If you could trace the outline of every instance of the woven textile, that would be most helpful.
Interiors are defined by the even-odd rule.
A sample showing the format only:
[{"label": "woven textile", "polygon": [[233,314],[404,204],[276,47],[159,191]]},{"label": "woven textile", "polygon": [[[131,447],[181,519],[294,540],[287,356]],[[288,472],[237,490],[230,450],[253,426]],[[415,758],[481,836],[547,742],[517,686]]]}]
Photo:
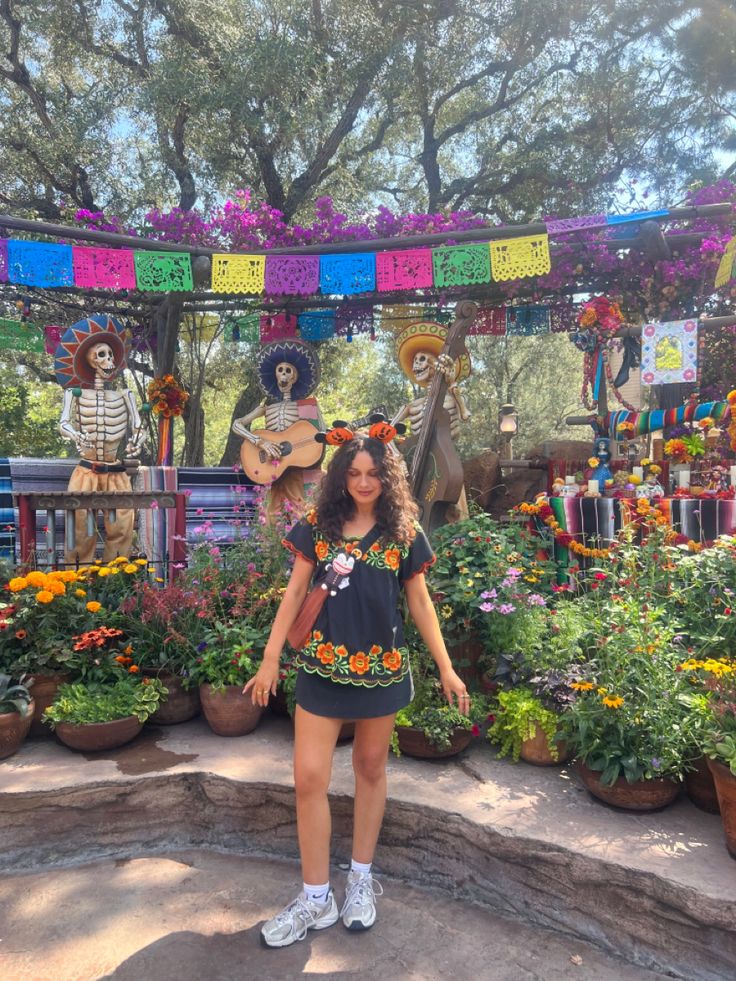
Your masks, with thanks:
[{"label": "woven textile", "polygon": [[233,294],[259,294],[264,291],[265,277],[266,257],[262,255],[237,255],[217,254],[212,257],[212,289],[217,292]]},{"label": "woven textile", "polygon": [[8,282],[8,241],[5,239],[0,239],[0,282]]},{"label": "woven textile", "polygon": [[462,245],[437,248],[432,250],[434,281],[434,285],[438,287],[474,284],[489,282],[491,273],[488,245]]},{"label": "woven textile", "polygon": [[431,249],[410,249],[401,251],[380,253],[376,254],[376,282],[378,291],[386,291],[409,289],[419,289],[433,286],[433,274],[432,253]]},{"label": "woven textile", "polygon": [[481,307],[475,320],[468,331],[468,335],[488,335],[503,336],[506,332],[506,306],[501,307]]},{"label": "woven textile", "polygon": [[548,234],[532,235],[507,240],[491,241],[490,248],[491,268],[494,281],[504,281],[546,274],[551,268]]},{"label": "woven textile", "polygon": [[265,292],[272,296],[296,294],[315,294],[319,288],[320,264],[319,256],[283,256],[278,255],[267,257],[265,265]]},{"label": "woven textile", "polygon": [[736,276],[736,236],[734,236],[727,244],[723,255],[720,260],[714,284],[717,288],[726,285],[732,277]]},{"label": "woven textile", "polygon": [[191,291],[193,287],[191,256],[187,253],[135,251],[134,256],[137,285],[139,291]]},{"label": "woven textile", "polygon": [[6,458],[0,458],[0,557],[14,560],[15,538],[15,521],[13,508],[10,460]]},{"label": "woven textile", "polygon": [[74,285],[72,258],[72,246],[10,239],[8,243],[8,281],[41,287],[61,287]]},{"label": "woven textile", "polygon": [[283,312],[269,315],[262,314],[260,318],[260,340],[262,344],[289,338],[297,337],[297,320],[296,316]]},{"label": "woven textile", "polygon": [[510,336],[532,336],[545,334],[550,332],[549,308],[545,305],[526,305],[522,306],[511,306],[506,308],[506,334]]},{"label": "woven textile", "polygon": [[[9,459],[13,493],[60,491],[67,490],[70,476],[76,464],[76,459],[49,459],[21,457]],[[64,512],[58,509],[55,513],[56,548],[54,556],[48,555],[47,526],[48,516],[46,511],[36,511],[36,560],[39,567],[47,565],[60,564],[64,563]],[[16,561],[20,561],[19,540],[16,540]],[[19,527],[18,511],[15,507],[14,514],[15,527]],[[102,555],[102,533],[99,542],[98,554]]]},{"label": "woven textile", "polygon": [[298,315],[298,326],[300,335],[303,340],[318,342],[330,339],[335,335],[335,310],[310,310]]},{"label": "woven textile", "polygon": [[323,294],[346,295],[374,291],[376,282],[376,258],[374,253],[357,253],[344,255],[325,255],[320,257],[320,289]]},{"label": "woven textile", "polygon": [[606,226],[607,224],[607,218],[605,214],[597,214],[572,218],[548,220],[545,223],[548,234],[553,236],[557,236],[582,230]]},{"label": "woven textile", "polygon": [[136,289],[136,276],[133,250],[92,248],[90,247],[72,246],[73,259],[74,281],[77,286],[91,288]]},{"label": "woven textile", "polygon": [[[141,550],[155,567],[155,575],[161,578],[166,578],[169,560],[174,553],[175,511],[167,508],[139,509],[138,514],[138,537]],[[142,492],[163,491],[170,491],[174,492],[178,490],[177,471],[175,467],[159,467],[147,466],[139,468],[133,484],[134,490]]]},{"label": "woven textile", "polygon": [[248,526],[254,518],[258,494],[254,486],[240,469],[212,467],[208,468],[178,468],[178,487],[180,491],[190,491],[187,502],[187,542],[191,544],[200,541],[231,542],[247,536]]}]

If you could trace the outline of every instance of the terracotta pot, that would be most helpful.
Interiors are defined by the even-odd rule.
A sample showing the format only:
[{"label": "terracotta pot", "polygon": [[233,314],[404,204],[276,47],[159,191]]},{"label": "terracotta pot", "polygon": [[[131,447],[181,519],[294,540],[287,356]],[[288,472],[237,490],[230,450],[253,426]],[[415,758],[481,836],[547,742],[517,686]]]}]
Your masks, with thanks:
[{"label": "terracotta pot", "polygon": [[535,725],[535,733],[533,737],[522,742],[520,753],[521,759],[530,764],[541,766],[553,766],[565,763],[569,758],[567,744],[563,742],[556,742],[557,754],[556,760],[550,751],[548,740],[545,732]]},{"label": "terracotta pot", "polygon": [[631,784],[621,777],[611,786],[604,786],[600,781],[600,772],[592,770],[577,760],[575,766],[586,788],[592,795],[610,805],[629,810],[640,811],[650,811],[663,808],[673,802],[679,791],[678,783],[670,778],[643,779]]},{"label": "terracotta pot", "polygon": [[712,759],[708,759],[708,766],[713,776],[719,804],[726,840],[726,847],[732,858],[736,859],[736,778],[731,772],[730,768],[719,761]]},{"label": "terracotta pot", "polygon": [[51,735],[51,728],[41,721],[42,716],[46,709],[53,703],[60,685],[69,681],[71,676],[67,673],[60,673],[56,674],[40,674],[32,675],[33,683],[31,690],[35,704],[34,715],[30,727],[29,736]]},{"label": "terracotta pot", "polygon": [[19,748],[28,734],[32,723],[34,706],[34,699],[30,700],[28,713],[24,718],[16,711],[0,714],[0,759],[4,759],[13,755]]},{"label": "terracotta pot", "polygon": [[183,688],[182,679],[177,675],[148,668],[143,668],[143,674],[150,677],[156,677],[168,690],[166,701],[162,701],[157,709],[150,717],[151,722],[162,725],[171,725],[185,722],[197,715],[201,708],[199,691],[197,686],[193,686],[188,689]]},{"label": "terracotta pot", "polygon": [[438,749],[429,741],[422,730],[415,727],[401,726],[396,728],[399,747],[400,751],[406,755],[418,758],[444,758],[454,756],[466,749],[472,739],[472,732],[461,727],[456,728],[451,737],[451,745],[446,749]]},{"label": "terracotta pot", "polygon": [[135,715],[102,723],[73,724],[69,723],[56,723],[55,734],[61,742],[73,749],[85,752],[96,752],[113,749],[123,745],[135,738],[141,732],[142,724]]},{"label": "terracotta pot", "polygon": [[200,694],[202,709],[209,725],[216,734],[222,736],[242,736],[255,729],[264,710],[263,706],[253,705],[250,693],[243,696],[241,686],[228,686],[220,690],[214,690],[210,684],[206,683],[200,686]]},{"label": "terracotta pot", "polygon": [[718,814],[720,811],[714,779],[705,757],[701,757],[693,762],[695,769],[686,773],[685,778],[685,786],[687,794],[694,805],[700,809],[709,813]]}]

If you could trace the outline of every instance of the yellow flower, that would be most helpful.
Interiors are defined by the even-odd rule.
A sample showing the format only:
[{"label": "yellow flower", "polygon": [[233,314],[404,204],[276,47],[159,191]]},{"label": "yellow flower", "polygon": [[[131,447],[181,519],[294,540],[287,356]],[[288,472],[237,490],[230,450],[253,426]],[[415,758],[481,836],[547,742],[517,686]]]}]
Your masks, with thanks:
[{"label": "yellow flower", "polygon": [[98,612],[101,608],[102,604],[97,601],[89,601],[86,605],[87,611],[94,613]]},{"label": "yellow flower", "polygon": [[640,462],[641,467],[646,467],[650,465],[652,461],[648,458],[643,458]]},{"label": "yellow flower", "polygon": [[593,683],[589,682],[574,682],[570,684],[571,689],[572,688],[579,691],[588,691],[593,689],[594,687]]},{"label": "yellow flower", "polygon": [[148,560],[144,558],[134,559],[134,564],[140,566],[144,566],[147,564]]},{"label": "yellow flower", "polygon": [[594,468],[598,466],[600,461],[598,457],[593,456],[589,458],[587,462],[589,467]]},{"label": "yellow flower", "polygon": [[128,560],[126,557],[119,556],[108,563],[111,567],[119,565],[125,563],[127,564]]},{"label": "yellow flower", "polygon": [[[109,569],[110,576],[111,575],[116,575],[120,573],[120,569],[116,567]],[[101,574],[103,570],[101,570]]]},{"label": "yellow flower", "polygon": [[10,580],[8,584],[8,589],[12,592],[18,592],[23,590],[28,587],[29,583],[27,579],[23,577],[15,577]]},{"label": "yellow flower", "polygon": [[41,590],[36,594],[36,598],[37,602],[45,604],[51,603],[54,598],[54,594],[46,590]]},{"label": "yellow flower", "polygon": [[138,571],[138,567],[134,564],[130,563],[131,564],[126,564],[123,568],[123,572],[130,574],[134,574]]},{"label": "yellow flower", "polygon": [[155,577],[155,579],[154,581],[158,583],[163,583],[165,580],[163,578],[159,577]]},{"label": "yellow flower", "polygon": [[607,696],[602,699],[603,704],[607,707],[617,709],[624,704],[624,699],[619,696]]},{"label": "yellow flower", "polygon": [[606,694],[607,693],[607,689],[602,687],[598,687],[600,688],[597,688],[597,694],[602,696]]},{"label": "yellow flower", "polygon": [[108,568],[104,567],[97,570],[99,578],[100,577],[105,577],[110,575],[111,570]]},{"label": "yellow flower", "polygon": [[449,605],[445,604],[441,609],[440,612],[442,619],[449,619],[453,614],[453,608]]},{"label": "yellow flower", "polygon": [[627,481],[635,486],[639,486],[642,482],[642,478],[637,475],[632,474]]},{"label": "yellow flower", "polygon": [[25,578],[30,585],[34,587],[42,587],[46,585],[47,579],[47,575],[40,571],[34,570],[27,574]]},{"label": "yellow flower", "polygon": [[79,588],[75,590],[75,596],[79,597],[83,597],[87,595],[86,591],[83,589]]},{"label": "yellow flower", "polygon": [[55,595],[65,595],[66,589],[64,583],[58,580],[50,580],[44,585],[47,590]]}]

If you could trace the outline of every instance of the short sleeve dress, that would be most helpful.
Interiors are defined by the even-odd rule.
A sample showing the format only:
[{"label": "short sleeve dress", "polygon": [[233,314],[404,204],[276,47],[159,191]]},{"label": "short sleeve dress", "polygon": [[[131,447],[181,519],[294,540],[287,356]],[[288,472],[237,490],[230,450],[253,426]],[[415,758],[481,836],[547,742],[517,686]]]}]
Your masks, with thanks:
[{"label": "short sleeve dress", "polygon": [[327,599],[302,650],[296,656],[297,674],[296,701],[305,710],[317,715],[350,720],[388,715],[407,705],[413,694],[410,668],[399,601],[404,582],[427,570],[436,559],[420,524],[415,524],[413,540],[407,545],[377,540],[362,555],[358,546],[362,539],[350,538],[331,543],[317,525],[316,511],[312,510],[291,529],[284,541],[285,546],[314,565],[316,576],[321,577],[327,564],[342,551],[357,558],[349,577],[349,585]]}]

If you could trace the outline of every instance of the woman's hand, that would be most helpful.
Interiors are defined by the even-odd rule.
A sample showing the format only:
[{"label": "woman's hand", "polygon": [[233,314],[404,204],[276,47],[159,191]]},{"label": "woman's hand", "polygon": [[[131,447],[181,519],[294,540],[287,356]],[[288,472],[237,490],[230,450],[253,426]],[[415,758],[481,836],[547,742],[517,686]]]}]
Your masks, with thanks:
[{"label": "woman's hand", "polygon": [[451,706],[456,706],[461,713],[467,715],[470,708],[470,699],[466,685],[453,669],[449,669],[441,674],[440,679],[444,695]]},{"label": "woman's hand", "polygon": [[276,694],[279,677],[279,665],[278,661],[273,665],[264,661],[254,677],[249,680],[242,689],[242,694],[247,695],[250,691],[253,705],[267,705],[271,694]]}]

